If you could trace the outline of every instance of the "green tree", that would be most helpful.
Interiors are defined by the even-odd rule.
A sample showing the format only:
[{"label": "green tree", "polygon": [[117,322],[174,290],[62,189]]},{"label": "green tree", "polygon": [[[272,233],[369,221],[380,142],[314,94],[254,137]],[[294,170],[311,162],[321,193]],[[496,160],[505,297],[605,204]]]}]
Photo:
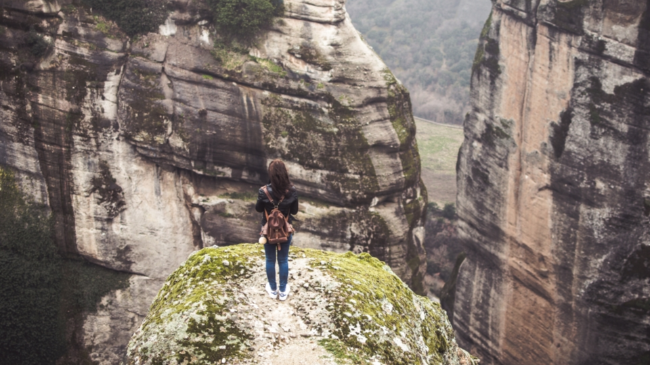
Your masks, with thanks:
[{"label": "green tree", "polygon": [[38,57],[42,57],[48,52],[50,48],[50,44],[39,34],[35,30],[33,25],[27,35],[26,40],[26,44],[30,47],[30,51],[34,56]]},{"label": "green tree", "polygon": [[447,205],[446,203],[442,211],[442,216],[450,220],[452,220],[456,218],[456,211],[455,207],[453,203],[448,203]]},{"label": "green tree", "polygon": [[233,36],[237,38],[249,39],[255,35],[263,28],[269,27],[277,10],[282,6],[280,2],[275,2],[277,5],[272,4],[270,0],[210,0],[210,4],[214,12],[214,21],[218,28],[229,36]]},{"label": "green tree", "polygon": [[128,35],[133,36],[150,32],[156,32],[161,24],[163,24],[168,15],[167,2],[156,0],[82,0],[83,4],[102,14],[108,19],[115,21],[122,31]]}]

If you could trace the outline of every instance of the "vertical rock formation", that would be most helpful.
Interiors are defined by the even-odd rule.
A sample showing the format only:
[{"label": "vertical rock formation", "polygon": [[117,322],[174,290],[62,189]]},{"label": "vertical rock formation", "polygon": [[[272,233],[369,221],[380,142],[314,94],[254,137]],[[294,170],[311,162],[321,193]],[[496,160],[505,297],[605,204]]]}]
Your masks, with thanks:
[{"label": "vertical rock formation", "polygon": [[478,354],[488,364],[647,364],[650,359],[650,145],[649,136],[650,118],[650,7],[649,1],[599,0],[594,1],[522,0],[497,0],[482,35],[474,64],[472,87],[472,110],[465,123],[466,139],[460,151],[457,202],[461,233],[467,245],[468,256],[460,271],[455,297],[454,322],[461,345]]},{"label": "vertical rock formation", "polygon": [[131,334],[142,319],[164,279],[194,250],[211,245],[226,245],[257,240],[260,218],[253,208],[258,187],[267,181],[266,167],[272,158],[284,158],[302,198],[296,245],[339,251],[368,252],[386,262],[418,292],[424,271],[422,213],[426,203],[426,190],[422,187],[409,94],[359,36],[346,13],[343,0],[284,1],[285,13],[246,50],[227,43],[211,23],[212,11],[203,1],[151,1],[152,11],[167,15],[158,32],[129,37],[112,21],[75,1],[5,1],[0,24],[0,99],[2,103],[0,130],[0,164],[13,169],[23,191],[51,207],[59,251],[117,271],[132,273],[129,288],[117,290],[105,297],[96,313],[83,314],[83,330],[75,332],[93,362],[118,364]]}]

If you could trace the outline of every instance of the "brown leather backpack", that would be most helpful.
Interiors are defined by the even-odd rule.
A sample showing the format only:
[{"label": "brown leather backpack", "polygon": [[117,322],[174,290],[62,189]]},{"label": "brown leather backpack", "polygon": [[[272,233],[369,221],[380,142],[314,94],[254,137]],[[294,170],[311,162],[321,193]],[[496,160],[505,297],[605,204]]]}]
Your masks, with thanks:
[{"label": "brown leather backpack", "polygon": [[270,213],[267,213],[265,208],[266,223],[262,228],[261,235],[266,236],[268,244],[278,244],[278,250],[281,250],[280,244],[288,241],[288,237],[295,231],[292,226],[288,221],[289,216],[285,217],[283,213],[279,210],[279,206],[284,199],[284,197],[276,204],[268,191],[267,186],[262,187],[262,188],[269,200],[274,206]]}]

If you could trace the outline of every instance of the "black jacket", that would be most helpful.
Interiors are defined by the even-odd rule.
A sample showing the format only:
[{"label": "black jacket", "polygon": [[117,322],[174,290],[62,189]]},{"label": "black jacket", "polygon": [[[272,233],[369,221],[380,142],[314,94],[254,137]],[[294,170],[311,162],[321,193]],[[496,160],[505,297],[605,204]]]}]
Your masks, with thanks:
[{"label": "black jacket", "polygon": [[[298,194],[296,189],[293,186],[285,195],[284,200],[279,204],[279,209],[285,216],[289,216],[289,222],[292,222],[294,219],[293,215],[298,213],[299,206],[298,203]],[[268,214],[273,210],[274,206],[269,200],[262,188],[259,188],[258,197],[255,209],[258,212],[264,212],[265,209]],[[271,184],[266,185],[266,186],[270,195],[272,196],[276,204],[280,200],[274,196]],[[266,216],[262,213],[262,225],[266,224]]]}]

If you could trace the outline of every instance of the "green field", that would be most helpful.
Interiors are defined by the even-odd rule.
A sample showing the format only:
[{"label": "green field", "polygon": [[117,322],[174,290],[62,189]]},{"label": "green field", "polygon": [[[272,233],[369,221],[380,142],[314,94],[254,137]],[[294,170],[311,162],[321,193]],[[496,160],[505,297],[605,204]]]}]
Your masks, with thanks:
[{"label": "green field", "polygon": [[417,134],[416,136],[422,163],[422,177],[428,191],[430,202],[435,202],[442,207],[446,203],[454,203],[456,194],[456,174],[455,169],[458,151],[463,141],[463,130],[456,126],[449,126],[431,123],[416,117]]}]

